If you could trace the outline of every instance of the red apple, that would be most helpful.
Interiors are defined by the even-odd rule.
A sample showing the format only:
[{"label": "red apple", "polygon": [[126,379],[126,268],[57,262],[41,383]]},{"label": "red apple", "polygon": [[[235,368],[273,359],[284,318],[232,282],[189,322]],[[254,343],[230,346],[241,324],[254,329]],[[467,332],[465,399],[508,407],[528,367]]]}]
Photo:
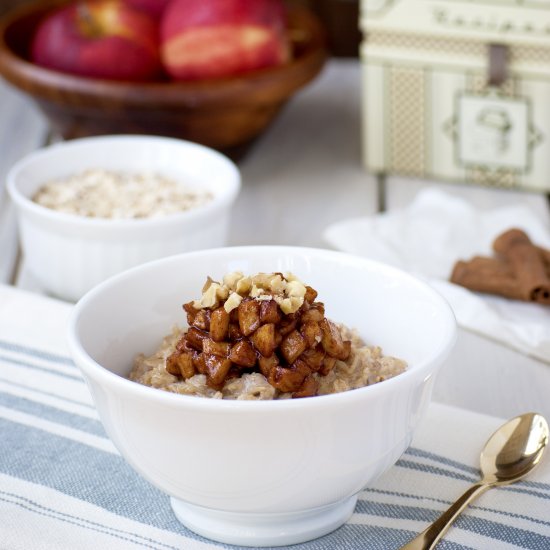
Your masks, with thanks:
[{"label": "red apple", "polygon": [[141,10],[151,15],[156,18],[160,17],[169,0],[125,0],[125,3],[131,7]]},{"label": "red apple", "polygon": [[153,78],[160,73],[161,67],[158,46],[158,25],[151,17],[144,13],[129,7],[117,0],[85,0],[58,9],[41,22],[33,39],[31,50],[31,58],[35,63],[52,69],[84,76],[121,80],[145,80]]},{"label": "red apple", "polygon": [[165,68],[172,77],[181,80],[224,77],[279,64],[288,60],[290,50],[285,31],[286,27],[285,9],[282,0],[171,0],[164,12],[161,21],[161,56]]}]

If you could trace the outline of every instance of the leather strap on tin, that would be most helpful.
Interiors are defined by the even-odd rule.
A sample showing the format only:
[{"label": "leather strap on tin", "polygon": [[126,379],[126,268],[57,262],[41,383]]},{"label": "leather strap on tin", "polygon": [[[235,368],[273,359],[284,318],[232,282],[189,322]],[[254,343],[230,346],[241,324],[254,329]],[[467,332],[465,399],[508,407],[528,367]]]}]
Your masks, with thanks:
[{"label": "leather strap on tin", "polygon": [[488,44],[488,86],[501,86],[506,80],[508,76],[508,46],[500,44]]}]

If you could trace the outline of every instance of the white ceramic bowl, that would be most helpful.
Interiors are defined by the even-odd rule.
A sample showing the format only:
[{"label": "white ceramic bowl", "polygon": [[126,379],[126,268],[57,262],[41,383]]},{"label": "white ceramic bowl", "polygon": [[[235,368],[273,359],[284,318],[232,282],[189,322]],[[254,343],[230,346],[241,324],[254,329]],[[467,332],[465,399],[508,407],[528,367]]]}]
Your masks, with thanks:
[{"label": "white ceramic bowl", "polygon": [[[27,268],[46,291],[68,300],[76,300],[96,284],[114,274],[147,261],[187,251],[223,246],[226,239],[230,210],[240,188],[240,174],[234,163],[214,150],[189,142],[170,138],[143,136],[109,136],[74,140],[53,145],[31,154],[15,164],[8,175],[8,190],[17,210],[22,247]],[[192,188],[211,191],[215,199],[202,206],[162,218],[120,220],[89,218],[58,212],[34,203],[31,198],[40,186],[52,179],[69,176],[91,168],[135,172],[155,172],[178,180]]]},{"label": "white ceramic bowl", "polygon": [[[455,318],[446,302],[428,285],[399,270],[361,258],[327,250],[286,247],[239,247],[189,253],[146,264],[114,277],[92,290],[76,305],[68,331],[71,354],[87,380],[106,431],[129,464],[154,485],[171,496],[174,513],[189,529],[215,540],[257,547],[297,543],[320,536],[342,525],[353,511],[359,491],[393,465],[410,443],[415,428],[429,402],[435,375],[455,343]],[[406,359],[407,371],[382,383],[340,394],[282,401],[229,401],[171,394],[126,380],[137,352],[152,353],[174,324],[185,325],[182,304],[199,296],[207,274],[215,279],[237,269],[249,274],[264,271],[292,272],[319,291],[318,299],[325,303],[327,317],[356,328],[368,343],[382,346],[384,353]]]}]

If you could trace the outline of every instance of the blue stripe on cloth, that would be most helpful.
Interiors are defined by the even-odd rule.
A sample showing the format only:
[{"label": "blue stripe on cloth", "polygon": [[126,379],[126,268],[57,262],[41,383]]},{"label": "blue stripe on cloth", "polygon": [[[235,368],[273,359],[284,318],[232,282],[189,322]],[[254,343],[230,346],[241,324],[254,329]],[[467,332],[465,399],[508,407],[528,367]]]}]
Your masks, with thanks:
[{"label": "blue stripe on cloth", "polygon": [[59,376],[65,378],[71,379],[76,381],[84,383],[84,380],[80,374],[76,374],[74,375],[61,372],[48,368],[48,367],[36,365],[32,363],[4,355],[0,355],[0,360],[15,365],[22,366],[50,374]]},{"label": "blue stripe on cloth", "polygon": [[[478,481],[479,477],[466,476],[455,472],[430,465],[399,459],[396,466],[442,476],[464,481],[471,483]],[[526,482],[521,483],[523,484],[500,488],[503,490],[519,493],[527,494],[546,500],[550,500],[550,495],[540,491],[536,491],[525,487]],[[539,484],[545,488],[545,484]]]},{"label": "blue stripe on cloth", "polygon": [[[24,426],[0,419],[0,429],[3,444],[0,448],[0,471],[8,475],[46,486],[78,499],[88,502],[111,512],[141,523],[183,535],[198,540],[206,540],[183,527],[172,513],[168,497],[153,487],[130,468],[120,456],[110,454],[65,438],[43,432],[35,428]],[[372,549],[386,550],[399,547],[412,537],[412,533],[399,529],[397,521],[395,529],[364,525],[347,525],[315,542],[292,546],[293,549],[324,550],[344,549],[357,550]],[[449,544],[443,547],[452,550],[463,550],[467,547]],[[217,546],[228,548],[236,547],[221,544]]]},{"label": "blue stripe on cloth", "polygon": [[[416,457],[425,458],[453,467],[472,474],[478,476],[480,471],[479,468],[475,468],[460,462],[420,449],[412,447],[409,447],[404,454]],[[523,481],[522,485],[550,491],[550,484],[539,482],[527,481]]]},{"label": "blue stripe on cloth", "polygon": [[76,414],[67,412],[54,407],[21,397],[0,391],[0,403],[5,406],[11,409],[26,413],[40,418],[92,434],[107,438],[103,426],[100,421]]},{"label": "blue stripe on cloth", "polygon": [[0,349],[4,349],[12,352],[23,353],[38,358],[75,367],[76,369],[76,366],[73,361],[69,357],[25,346],[24,346],[3,340],[0,340]]},{"label": "blue stripe on cloth", "polygon": [[[321,538],[305,543],[294,545],[286,548],[290,550],[398,550],[415,536],[415,532],[400,529],[397,522],[394,528],[382,527],[374,525],[363,525],[351,523],[346,524],[335,531]],[[474,550],[470,547],[444,540],[439,543],[437,550]],[[282,549],[272,546],[270,550],[280,550]],[[231,546],[225,548],[237,548]]]},{"label": "blue stripe on cloth", "polygon": [[469,473],[474,475],[478,475],[480,469],[462,463],[454,460],[449,459],[440,455],[417,448],[413,447],[409,447],[406,451],[405,454],[416,457],[430,459],[435,461],[455,468]]},{"label": "blue stripe on cloth", "polygon": [[516,546],[530,550],[546,550],[550,549],[550,529],[547,535],[543,535],[527,530],[496,522],[488,521],[481,518],[469,515],[462,515],[456,521],[456,526],[462,529],[482,535],[491,537],[496,540],[516,545]]},{"label": "blue stripe on cloth", "polygon": [[402,458],[397,461],[396,465],[400,467],[407,468],[413,470],[439,475],[463,481],[472,482],[476,481],[479,478],[469,475],[465,475],[449,470],[430,465],[414,462]]},{"label": "blue stripe on cloth", "polygon": [[129,542],[139,546],[156,550],[179,550],[178,547],[161,543],[150,538],[133,533],[118,529],[96,522],[92,522],[84,518],[60,512],[51,508],[43,506],[26,498],[11,493],[7,493],[0,490],[0,501],[17,506],[31,512],[41,515],[66,523],[90,530],[109,535],[115,538]]},{"label": "blue stripe on cloth", "polygon": [[43,389],[14,382],[6,378],[0,377],[0,381],[13,387],[28,390],[33,392],[39,394],[50,397],[69,403],[84,407],[94,411],[96,410],[94,405],[86,402],[73,399],[60,394],[43,390]]},{"label": "blue stripe on cloth", "polygon": [[34,483],[46,486],[76,498],[84,500],[112,512],[143,523],[151,523],[159,527],[174,530],[177,521],[169,511],[168,498],[153,487],[134,472],[119,455],[108,453],[67,438],[44,432],[39,429],[10,422],[0,418],[0,433],[2,433],[2,446],[0,446],[0,470],[4,473]]},{"label": "blue stripe on cloth", "polygon": [[[391,496],[397,496],[401,498],[406,498],[421,501],[428,501],[440,503],[448,506],[452,504],[454,501],[420,495],[416,495],[408,493],[370,488],[366,488],[362,491],[366,493],[381,494]],[[533,523],[550,527],[550,521],[546,521],[524,515],[488,507],[471,504],[470,508],[493,513],[511,518],[529,521]],[[500,490],[504,489],[502,486]]]},{"label": "blue stripe on cloth", "polygon": [[[514,544],[520,547],[535,550],[550,549],[550,528],[547,536],[528,530],[491,520],[481,518],[470,515],[462,515],[455,522],[456,527],[469,531],[497,540]],[[366,501],[360,500],[356,508],[356,512],[373,516],[398,519],[405,519],[423,522],[428,524],[436,520],[440,512],[426,508]]]}]

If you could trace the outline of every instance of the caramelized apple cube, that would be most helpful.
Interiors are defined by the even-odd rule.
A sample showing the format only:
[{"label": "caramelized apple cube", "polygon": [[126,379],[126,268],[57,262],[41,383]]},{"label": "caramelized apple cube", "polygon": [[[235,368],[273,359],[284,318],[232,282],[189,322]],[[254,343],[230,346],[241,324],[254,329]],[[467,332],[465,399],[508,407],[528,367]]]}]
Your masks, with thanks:
[{"label": "caramelized apple cube", "polygon": [[257,329],[260,327],[260,303],[255,300],[243,300],[237,309],[238,311],[238,321],[240,330],[244,336],[248,336]]},{"label": "caramelized apple cube", "polygon": [[329,320],[325,318],[319,324],[322,331],[322,345],[328,355],[341,360],[345,360],[349,357],[350,348],[344,345],[340,332],[337,326]]},{"label": "caramelized apple cube", "polygon": [[230,341],[235,341],[240,339],[244,337],[237,323],[230,322],[228,330],[228,336]]},{"label": "caramelized apple cube", "polygon": [[283,337],[291,332],[295,329],[297,324],[297,320],[295,314],[289,314],[284,316],[278,326],[278,330]]},{"label": "caramelized apple cube", "polygon": [[293,364],[306,349],[306,343],[304,337],[296,330],[294,330],[285,337],[281,343],[280,348],[282,354],[288,364]]},{"label": "caramelized apple cube", "polygon": [[314,321],[307,321],[300,326],[300,331],[306,342],[307,348],[312,348],[321,342],[322,338],[322,331],[318,323]]},{"label": "caramelized apple cube", "polygon": [[232,364],[230,360],[226,358],[222,358],[215,355],[209,355],[205,354],[204,357],[207,376],[207,381],[208,385],[218,390],[223,384]]},{"label": "caramelized apple cube", "polygon": [[185,336],[186,344],[192,348],[198,351],[202,351],[203,345],[203,340],[207,337],[205,333],[194,327],[190,327],[187,332]]},{"label": "caramelized apple cube", "polygon": [[210,311],[205,309],[200,309],[196,314],[191,324],[195,327],[199,329],[204,331],[208,331],[210,326]]},{"label": "caramelized apple cube", "polygon": [[317,372],[321,368],[324,359],[326,355],[324,350],[320,344],[316,348],[305,350],[299,358],[304,361],[312,371]]},{"label": "caramelized apple cube", "polygon": [[193,301],[187,303],[182,306],[187,315],[187,321],[189,326],[192,326],[193,324],[194,319],[199,310],[195,309],[193,303]]},{"label": "caramelized apple cube", "polygon": [[258,362],[261,373],[268,379],[270,373],[273,368],[279,365],[279,359],[275,353],[269,357],[265,357],[261,355],[258,359]]},{"label": "caramelized apple cube", "polygon": [[309,286],[306,286],[306,292],[304,296],[304,300],[309,304],[312,304],[315,300],[318,294],[316,290]]},{"label": "caramelized apple cube", "polygon": [[207,374],[207,371],[205,361],[205,355],[202,353],[195,352],[193,355],[193,365],[196,371],[201,374]]},{"label": "caramelized apple cube", "polygon": [[281,314],[278,307],[277,303],[273,300],[261,301],[260,312],[260,320],[262,324],[272,323],[276,324],[280,322],[281,318]]},{"label": "caramelized apple cube", "polygon": [[275,337],[275,325],[272,323],[262,325],[262,326],[255,331],[250,338],[254,346],[264,358],[272,355],[277,345]]},{"label": "caramelized apple cube", "polygon": [[210,318],[210,326],[209,324],[210,335],[213,340],[217,342],[222,342],[227,338],[229,326],[230,319],[230,315],[225,311],[224,307],[220,307],[213,311]]},{"label": "caramelized apple cube", "polygon": [[316,379],[311,375],[307,376],[298,390],[292,394],[292,398],[298,398],[311,397],[317,395],[319,385]]},{"label": "caramelized apple cube", "polygon": [[243,339],[234,344],[229,354],[229,359],[234,363],[240,366],[245,367],[253,367],[256,363],[256,353],[253,347],[248,340]]},{"label": "caramelized apple cube", "polygon": [[305,379],[311,372],[305,363],[300,360],[298,360],[289,367],[276,366],[272,368],[269,374],[268,380],[270,384],[283,393],[298,391]]},{"label": "caramelized apple cube", "polygon": [[322,376],[326,376],[327,375],[331,372],[334,367],[336,363],[336,358],[329,356],[325,356],[321,367],[319,371],[319,372]]},{"label": "caramelized apple cube", "polygon": [[303,323],[310,321],[320,322],[324,317],[324,305],[319,302],[315,302],[302,314],[301,321]]},{"label": "caramelized apple cube", "polygon": [[216,342],[210,338],[205,338],[203,341],[203,352],[206,354],[210,354],[215,355],[219,357],[228,357],[230,350],[230,342]]},{"label": "caramelized apple cube", "polygon": [[178,363],[178,359],[181,353],[177,351],[175,351],[166,358],[165,364],[165,368],[168,373],[174,376],[179,376],[181,375]]}]

